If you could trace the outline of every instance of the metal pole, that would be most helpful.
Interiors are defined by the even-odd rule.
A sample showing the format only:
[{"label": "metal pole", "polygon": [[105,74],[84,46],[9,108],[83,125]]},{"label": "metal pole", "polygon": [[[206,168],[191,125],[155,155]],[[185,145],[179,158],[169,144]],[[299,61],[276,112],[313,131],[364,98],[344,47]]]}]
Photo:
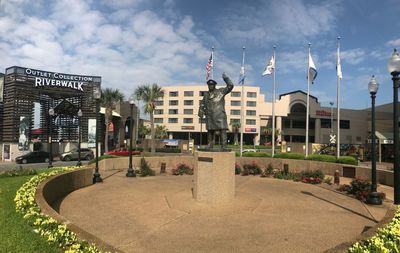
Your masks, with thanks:
[{"label": "metal pole", "polygon": [[136,129],[135,140],[136,140],[135,143],[135,149],[137,149],[137,145],[139,136],[138,137],[139,125],[139,111],[140,113],[139,106],[139,100],[137,101],[136,110],[136,127],[135,131]]},{"label": "metal pole", "polygon": [[[341,78],[337,77],[337,139],[336,144],[337,142],[336,149],[337,153],[336,155],[338,159],[340,156],[340,79]],[[338,51],[340,47],[340,36],[337,37],[337,41]]]},{"label": "metal pole", "polygon": [[96,99],[96,128],[95,137],[96,145],[95,143],[96,160],[96,164],[95,171],[93,179],[93,184],[103,181],[99,172],[99,168],[98,163],[99,159],[98,155],[99,151],[98,143],[99,131],[99,125],[100,127],[99,120],[100,103],[100,99]]},{"label": "metal pole", "polygon": [[50,146],[49,147],[49,159],[48,168],[52,168],[53,167],[52,162],[53,158],[52,151],[52,120],[53,116],[49,114],[49,136],[48,141]]},{"label": "metal pole", "polygon": [[[244,120],[244,81],[242,82],[241,97],[241,108],[240,131],[240,157],[242,157],[243,151],[243,132],[245,123]],[[244,67],[245,46],[244,48],[243,46],[243,52],[242,63],[242,67],[243,65]]]},{"label": "metal pole", "polygon": [[81,160],[81,118],[78,114],[78,159],[77,166],[81,166],[82,165]]},{"label": "metal pole", "polygon": [[274,66],[273,73],[273,89],[272,108],[272,152],[271,156],[274,157],[275,151],[275,100],[276,96],[275,91],[276,86],[275,85],[275,78],[276,64],[275,51],[276,47],[274,44],[273,49]]},{"label": "metal pole", "polygon": [[[310,76],[309,72],[310,67],[310,63],[309,61],[307,72],[307,94],[306,111],[306,132],[305,149],[305,155],[307,158],[308,154],[309,132],[309,102],[310,84]],[[311,43],[309,43],[309,57],[311,53],[310,47]]]},{"label": "metal pole", "polygon": [[129,164],[128,169],[126,175],[128,177],[136,177],[136,175],[132,165],[132,159],[133,141],[133,104],[130,104],[130,138],[129,155]]},{"label": "metal pole", "polygon": [[399,79],[399,75],[400,73],[396,72],[392,72],[393,88],[393,92],[394,90],[393,99],[393,120],[394,142],[394,204],[398,205],[399,203],[400,205],[400,181],[399,158],[399,140],[398,111],[398,97]]}]

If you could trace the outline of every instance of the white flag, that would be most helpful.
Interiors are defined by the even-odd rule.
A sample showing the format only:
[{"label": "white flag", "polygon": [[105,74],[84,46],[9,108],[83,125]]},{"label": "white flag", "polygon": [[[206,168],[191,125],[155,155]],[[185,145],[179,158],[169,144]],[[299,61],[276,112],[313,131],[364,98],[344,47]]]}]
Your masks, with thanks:
[{"label": "white flag", "polygon": [[337,77],[340,79],[342,79],[342,71],[341,66],[340,55],[340,51],[338,46],[337,51],[337,63],[336,67],[337,73]]},{"label": "white flag", "polygon": [[270,75],[274,72],[275,66],[275,61],[274,56],[272,56],[269,62],[265,68],[263,74],[262,72],[262,76],[269,75]]},{"label": "white flag", "polygon": [[311,56],[311,53],[309,53],[309,59],[308,76],[309,80],[312,82],[314,81],[317,75],[317,71],[313,60]]}]

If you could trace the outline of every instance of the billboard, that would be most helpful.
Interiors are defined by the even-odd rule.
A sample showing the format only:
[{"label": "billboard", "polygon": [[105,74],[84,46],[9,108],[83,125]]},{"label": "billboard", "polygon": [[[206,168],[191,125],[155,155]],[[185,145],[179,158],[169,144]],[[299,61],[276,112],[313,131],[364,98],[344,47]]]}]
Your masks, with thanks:
[{"label": "billboard", "polygon": [[88,119],[88,148],[92,148],[96,147],[96,119]]}]

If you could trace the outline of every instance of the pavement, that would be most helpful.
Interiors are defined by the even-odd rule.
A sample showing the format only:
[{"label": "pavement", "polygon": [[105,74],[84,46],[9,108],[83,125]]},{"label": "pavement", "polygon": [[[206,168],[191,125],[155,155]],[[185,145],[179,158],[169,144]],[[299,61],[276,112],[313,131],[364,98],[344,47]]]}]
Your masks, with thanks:
[{"label": "pavement", "polygon": [[[366,229],[375,225],[383,218],[391,203],[386,200],[382,206],[368,206],[357,200],[328,188],[296,182],[250,176],[236,176],[236,196],[234,201],[228,204],[212,205],[195,201],[192,197],[192,176],[159,175],[145,178],[127,178],[124,171],[103,175],[104,182],[75,191],[64,198],[59,207],[59,213],[81,228],[110,244],[122,252],[281,252],[322,252],[344,242],[353,241]],[[389,186],[385,191],[394,191]]]}]

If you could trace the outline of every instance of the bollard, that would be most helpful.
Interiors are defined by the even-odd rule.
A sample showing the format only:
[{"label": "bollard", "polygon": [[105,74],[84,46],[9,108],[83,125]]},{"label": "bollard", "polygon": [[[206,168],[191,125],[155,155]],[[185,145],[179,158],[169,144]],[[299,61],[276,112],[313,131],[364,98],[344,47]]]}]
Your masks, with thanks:
[{"label": "bollard", "polygon": [[165,173],[166,173],[166,163],[163,162],[161,163],[160,174]]},{"label": "bollard", "polygon": [[284,175],[288,175],[289,171],[289,165],[288,164],[284,164]]},{"label": "bollard", "polygon": [[336,170],[334,174],[334,184],[335,184],[339,185],[340,183],[340,175],[339,170]]}]

